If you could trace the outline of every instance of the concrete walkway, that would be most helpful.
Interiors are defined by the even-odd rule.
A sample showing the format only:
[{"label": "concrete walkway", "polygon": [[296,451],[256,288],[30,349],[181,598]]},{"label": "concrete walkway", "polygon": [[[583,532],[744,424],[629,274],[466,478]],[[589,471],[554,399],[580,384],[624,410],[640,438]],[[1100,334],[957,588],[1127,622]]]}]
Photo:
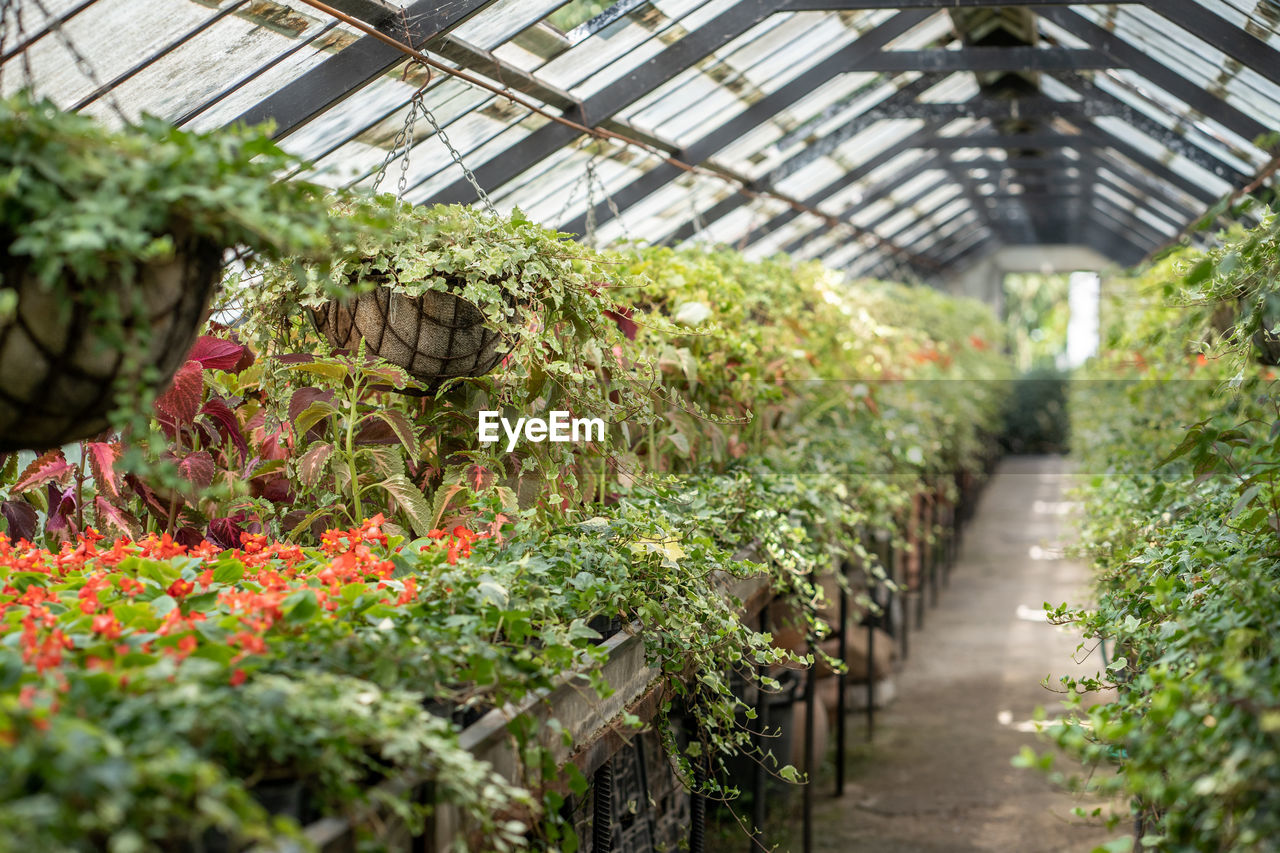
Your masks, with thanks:
[{"label": "concrete walkway", "polygon": [[[845,796],[833,799],[830,772],[820,781],[815,804],[814,850],[823,853],[960,853],[975,851],[1010,853],[1086,852],[1118,834],[1071,816],[1074,805],[1098,805],[1053,787],[1039,773],[1012,767],[1009,761],[1025,743],[1041,751],[1051,747],[1031,731],[1030,721],[1038,705],[1053,717],[1059,709],[1058,697],[1040,685],[1047,675],[1056,680],[1071,669],[1095,671],[1102,665],[1096,655],[1077,668],[1071,660],[1079,638],[1043,621],[1043,602],[1084,601],[1090,574],[1085,566],[1061,559],[1061,545],[1072,532],[1066,493],[1072,486],[1071,464],[1060,457],[1018,457],[1005,460],[983,495],[976,517],[966,531],[961,554],[937,607],[927,611],[925,630],[911,633],[909,659],[897,677],[898,701],[878,716],[875,740],[867,745],[861,716],[850,715],[850,752]],[[801,853],[798,828],[779,849]]]}]

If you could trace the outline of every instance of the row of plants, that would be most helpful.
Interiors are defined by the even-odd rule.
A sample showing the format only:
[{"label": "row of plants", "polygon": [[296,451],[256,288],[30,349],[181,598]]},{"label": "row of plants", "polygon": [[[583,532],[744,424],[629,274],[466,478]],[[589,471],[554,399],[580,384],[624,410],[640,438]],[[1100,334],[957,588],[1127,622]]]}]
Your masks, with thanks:
[{"label": "row of plants", "polygon": [[[821,266],[750,260],[730,251],[591,250],[515,215],[501,220],[458,206],[415,210],[388,198],[337,197],[305,183],[271,184],[289,158],[253,132],[202,137],[148,123],[125,138],[21,97],[7,102],[0,123],[23,143],[5,171],[1,233],[18,264],[0,279],[12,328],[30,329],[31,292],[71,297],[182,253],[170,236],[179,222],[242,221],[252,230],[200,232],[217,245],[254,249],[223,278],[219,319],[168,365],[118,370],[110,429],[91,419],[74,443],[0,460],[0,740],[0,846],[71,849],[229,849],[290,834],[311,817],[379,807],[420,829],[435,802],[456,804],[470,819],[458,850],[577,849],[559,806],[587,782],[555,766],[524,719],[509,726],[524,762],[517,779],[502,777],[458,746],[457,731],[486,710],[526,701],[576,669],[604,696],[602,631],[639,624],[649,662],[668,678],[668,695],[656,721],[685,781],[718,798],[734,795],[720,762],[751,747],[731,684],[735,676],[772,688],[760,667],[802,661],[745,625],[724,592],[726,578],[763,575],[819,638],[817,573],[856,552],[868,528],[895,530],[913,495],[978,462],[999,421],[1005,371],[988,311],[926,290],[869,282],[852,289]],[[480,411],[523,417],[561,411],[606,423],[604,437],[580,443],[478,441]],[[402,775],[435,779],[431,804],[376,783]],[[146,217],[108,227],[134,193],[149,198]],[[696,720],[696,737],[677,744],[669,719],[678,712]],[[38,224],[53,216],[85,233],[70,242]],[[210,169],[237,178],[204,185]]]},{"label": "row of plants", "polygon": [[[1086,479],[1082,546],[1097,568],[1094,603],[1088,608],[1057,607],[1054,618],[1077,625],[1086,638],[1079,655],[1092,654],[1099,665],[1096,676],[1062,679],[1072,709],[1065,723],[1049,728],[1058,744],[1086,762],[1089,786],[1128,800],[1141,849],[1179,851],[1270,850],[1280,826],[1280,687],[1275,624],[1280,608],[1280,497],[1275,474],[1280,470],[1280,411],[1271,343],[1280,305],[1280,220],[1268,213],[1258,229],[1228,233],[1207,253],[1179,248],[1132,278],[1115,280],[1104,302],[1105,344],[1100,359],[1072,384],[1073,448]],[[1129,850],[1133,838],[1125,836],[1106,849]]]}]

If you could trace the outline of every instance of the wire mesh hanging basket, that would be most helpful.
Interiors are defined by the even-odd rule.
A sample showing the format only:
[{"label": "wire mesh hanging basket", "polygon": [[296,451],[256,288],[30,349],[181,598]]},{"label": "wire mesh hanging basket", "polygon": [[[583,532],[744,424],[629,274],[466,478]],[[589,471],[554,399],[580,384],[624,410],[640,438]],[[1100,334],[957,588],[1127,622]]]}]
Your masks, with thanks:
[{"label": "wire mesh hanging basket", "polygon": [[381,283],[376,289],[343,301],[331,301],[313,310],[312,315],[316,328],[337,348],[354,349],[362,338],[369,352],[403,368],[411,375],[434,388],[447,379],[481,376],[493,370],[502,360],[508,349],[503,336],[491,327],[482,311],[454,292],[430,290],[416,296],[405,295]]},{"label": "wire mesh hanging basket", "polygon": [[21,259],[6,251],[6,260],[0,263],[0,276],[18,295],[12,314],[0,320],[0,453],[23,449],[42,450],[93,436],[108,428],[119,379],[160,388],[166,386],[192,346],[221,273],[222,248],[199,238],[175,239],[178,249],[170,259],[139,264],[131,271],[120,270],[91,282],[66,277],[51,289],[28,274]]}]

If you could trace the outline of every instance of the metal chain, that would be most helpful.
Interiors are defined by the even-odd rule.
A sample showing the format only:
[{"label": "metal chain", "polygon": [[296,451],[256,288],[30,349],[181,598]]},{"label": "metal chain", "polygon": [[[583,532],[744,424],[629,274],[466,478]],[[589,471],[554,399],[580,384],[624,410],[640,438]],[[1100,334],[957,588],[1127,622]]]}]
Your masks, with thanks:
[{"label": "metal chain", "polygon": [[688,239],[691,241],[705,230],[705,226],[697,205],[697,200],[691,194],[690,201],[692,216],[692,223],[694,230]]},{"label": "metal chain", "polygon": [[77,68],[101,94],[102,99],[121,121],[127,126],[133,123],[127,116],[116,98],[113,90],[102,83],[91,63],[79,50],[70,37],[63,29],[58,18],[50,13],[42,0],[32,0],[40,12],[44,15],[48,22],[49,29],[72,57]]},{"label": "metal chain", "polygon": [[379,186],[384,179],[390,163],[402,147],[404,151],[401,163],[401,173],[397,186],[397,200],[402,199],[407,186],[407,171],[409,163],[409,149],[412,145],[413,137],[413,127],[416,122],[416,115],[419,108],[422,89],[411,98],[410,108],[405,117],[404,124],[394,139],[393,143],[376,174],[371,189],[373,195],[377,194]]},{"label": "metal chain", "polygon": [[616,203],[598,172],[593,171],[594,178],[600,189],[612,217],[619,225],[625,242],[632,243],[637,241],[627,225]]},{"label": "metal chain", "polygon": [[596,234],[597,220],[595,209],[596,204],[595,189],[597,178],[595,171],[595,155],[587,163],[585,174],[587,189],[587,204],[584,228],[583,242],[590,246],[594,246]]},{"label": "metal chain", "polygon": [[24,23],[22,6],[17,2],[13,3],[13,17],[16,23],[17,31],[17,43],[21,52],[21,65],[23,72],[24,87],[34,95],[34,75],[31,67],[29,50],[22,48],[26,41],[26,32]]},{"label": "metal chain", "polygon": [[489,196],[481,186],[472,171],[465,165],[460,154],[453,145],[431,111],[426,107],[425,103],[420,102],[420,106],[425,116],[433,128],[437,136],[444,145],[455,163],[461,168],[467,180],[471,185],[489,213],[495,217],[499,215],[497,210]]},{"label": "metal chain", "polygon": [[551,221],[557,227],[564,222],[567,213],[573,203],[576,199],[579,191],[584,185],[586,181],[585,171],[573,184],[560,209],[556,215]]}]

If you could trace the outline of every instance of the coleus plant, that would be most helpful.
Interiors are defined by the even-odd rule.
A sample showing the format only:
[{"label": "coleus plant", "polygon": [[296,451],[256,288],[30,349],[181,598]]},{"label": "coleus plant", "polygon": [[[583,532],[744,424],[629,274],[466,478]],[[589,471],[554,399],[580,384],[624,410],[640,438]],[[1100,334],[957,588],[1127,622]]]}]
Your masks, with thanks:
[{"label": "coleus plant", "polygon": [[244,401],[206,389],[205,376],[210,371],[238,372],[252,364],[254,356],[248,348],[233,341],[201,335],[169,388],[155,400],[151,424],[165,439],[156,465],[146,466],[143,474],[121,463],[126,449],[120,439],[80,441],[78,457],[70,460],[62,447],[47,451],[19,471],[17,454],[8,455],[0,475],[9,495],[0,505],[11,539],[37,541],[40,512],[44,515],[44,533],[53,545],[73,538],[89,525],[136,539],[147,530],[164,530],[193,545],[207,536],[228,545],[236,543],[239,532],[228,517],[206,518],[200,508],[219,471],[223,471],[222,493],[227,493],[236,478],[251,482],[264,475],[258,457],[251,455],[243,427],[232,407]]}]

